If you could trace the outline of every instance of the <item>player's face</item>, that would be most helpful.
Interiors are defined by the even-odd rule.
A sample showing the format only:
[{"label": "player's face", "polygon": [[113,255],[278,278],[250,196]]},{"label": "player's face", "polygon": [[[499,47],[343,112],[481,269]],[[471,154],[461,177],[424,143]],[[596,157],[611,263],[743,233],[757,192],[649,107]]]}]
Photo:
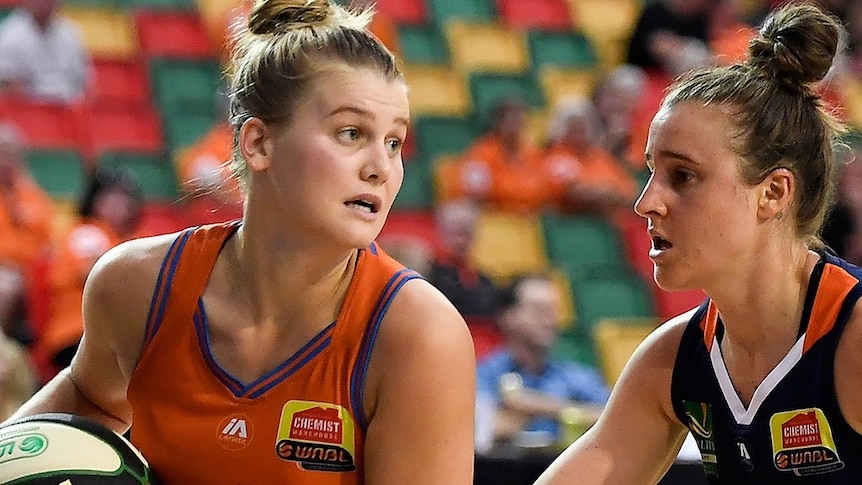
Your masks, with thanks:
[{"label": "player's face", "polygon": [[269,168],[271,181],[277,187],[271,191],[278,197],[277,205],[291,225],[353,247],[361,247],[370,243],[380,232],[403,179],[401,149],[407,133],[409,114],[406,86],[400,81],[389,81],[381,75],[366,69],[344,69],[320,76],[304,102],[299,105],[290,122],[275,138],[273,160]]},{"label": "player's face", "polygon": [[716,284],[733,285],[734,265],[744,264],[756,257],[757,233],[757,189],[742,182],[738,169],[744,161],[732,151],[731,136],[735,131],[723,109],[716,106],[705,107],[698,102],[686,101],[669,108],[662,108],[653,119],[646,148],[647,161],[652,174],[635,206],[636,213],[647,219],[652,242],[650,257],[654,263],[654,278],[663,289],[707,288]]}]

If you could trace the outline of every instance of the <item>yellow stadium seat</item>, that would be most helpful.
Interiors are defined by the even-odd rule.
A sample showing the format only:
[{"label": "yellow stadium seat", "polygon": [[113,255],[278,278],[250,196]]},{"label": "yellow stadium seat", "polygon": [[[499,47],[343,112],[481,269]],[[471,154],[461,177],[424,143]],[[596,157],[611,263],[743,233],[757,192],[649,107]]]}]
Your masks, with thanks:
[{"label": "yellow stadium seat", "polygon": [[487,273],[493,280],[504,283],[519,273],[547,270],[550,265],[544,249],[544,242],[540,219],[537,215],[512,213],[486,210],[481,215],[477,225],[471,258],[478,268]]},{"label": "yellow stadium seat", "polygon": [[576,315],[572,293],[571,285],[568,277],[563,270],[553,267],[550,271],[555,285],[558,289],[562,298],[561,305],[561,314],[560,329],[564,331],[570,331],[576,325]]},{"label": "yellow stadium seat", "polygon": [[405,64],[402,69],[405,77],[410,87],[409,94],[412,116],[425,115],[453,116],[459,117],[468,115],[472,106],[469,92],[466,81],[461,73],[447,66],[410,64]]},{"label": "yellow stadium seat", "polygon": [[599,364],[608,383],[612,385],[617,381],[624,367],[637,347],[660,323],[660,318],[605,318],[596,323],[593,334]]},{"label": "yellow stadium seat", "polygon": [[586,35],[594,45],[601,58],[602,63],[606,68],[620,63],[625,58],[625,49],[629,38],[642,9],[642,0],[569,0],[569,6],[578,29]]},{"label": "yellow stadium seat", "polygon": [[530,65],[529,50],[524,32],[507,29],[498,23],[482,23],[458,21],[451,21],[446,25],[445,32],[452,56],[453,65],[465,72],[475,72],[513,74],[525,73]]},{"label": "yellow stadium seat", "polygon": [[570,97],[575,96],[589,99],[596,81],[597,75],[596,71],[590,70],[566,68],[562,68],[553,66],[546,66],[539,73],[540,84],[544,93],[547,104],[552,108],[558,106],[561,101]]},{"label": "yellow stadium seat", "polygon": [[526,117],[524,130],[526,138],[532,143],[540,147],[546,143],[550,113],[548,109],[531,109]]},{"label": "yellow stadium seat", "polygon": [[84,43],[90,55],[95,58],[129,60],[135,58],[139,50],[139,46],[133,21],[129,14],[119,9],[107,7],[79,7],[65,6],[61,9],[63,14],[78,26],[81,31]]}]

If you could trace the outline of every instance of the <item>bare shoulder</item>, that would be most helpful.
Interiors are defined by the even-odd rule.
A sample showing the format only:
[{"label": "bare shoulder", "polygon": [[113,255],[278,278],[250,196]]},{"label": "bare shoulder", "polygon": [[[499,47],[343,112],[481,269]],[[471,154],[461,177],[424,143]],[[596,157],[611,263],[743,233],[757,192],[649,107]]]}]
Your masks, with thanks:
[{"label": "bare shoulder", "polygon": [[[85,286],[83,306],[85,326],[85,334],[90,338],[106,338],[110,347],[122,351],[124,347],[137,349],[142,339],[147,314],[161,264],[176,234],[170,234],[127,241],[113,248],[99,259],[90,273]],[[122,355],[137,355],[137,351],[128,353],[121,351]]]},{"label": "bare shoulder", "polygon": [[462,317],[448,299],[435,287],[423,279],[413,279],[406,284],[395,298],[387,314],[381,337],[386,338],[391,337],[397,340],[399,346],[409,342],[425,345],[437,343],[447,346],[462,341],[471,342],[469,332]]},{"label": "bare shoulder", "polygon": [[835,356],[835,382],[839,403],[847,421],[857,432],[862,433],[862,391],[858,384],[862,379],[862,354],[858,350],[862,345],[862,300],[857,301],[841,337]]}]

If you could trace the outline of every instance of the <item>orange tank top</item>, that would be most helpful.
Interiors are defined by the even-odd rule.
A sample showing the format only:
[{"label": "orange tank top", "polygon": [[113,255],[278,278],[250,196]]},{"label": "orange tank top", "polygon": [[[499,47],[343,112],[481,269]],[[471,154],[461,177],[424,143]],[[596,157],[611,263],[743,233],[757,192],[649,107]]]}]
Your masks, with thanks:
[{"label": "orange tank top", "polygon": [[192,228],[180,234],[166,255],[154,293],[146,328],[142,355],[129,383],[128,398],[133,410],[132,442],[142,451],[163,485],[364,484],[363,452],[367,420],[362,407],[366,372],[376,335],[387,308],[404,283],[419,276],[382,252],[375,244],[360,250],[354,275],[338,317],[293,356],[254,382],[240,382],[222,369],[209,350],[207,317],[201,296],[221,248],[238,226],[236,222]]}]

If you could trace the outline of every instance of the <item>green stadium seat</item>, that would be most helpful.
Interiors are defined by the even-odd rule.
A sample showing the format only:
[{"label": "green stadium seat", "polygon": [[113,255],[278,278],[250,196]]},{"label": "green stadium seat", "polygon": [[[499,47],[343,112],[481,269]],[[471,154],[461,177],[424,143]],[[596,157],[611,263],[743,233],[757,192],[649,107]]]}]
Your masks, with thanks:
[{"label": "green stadium seat", "polygon": [[575,329],[592,332],[597,322],[606,318],[629,317],[656,317],[652,296],[642,279],[628,268],[594,268],[588,272],[576,277],[570,276],[576,319]]},{"label": "green stadium seat", "polygon": [[450,55],[445,37],[443,33],[436,24],[429,23],[424,25],[398,24],[397,31],[399,40],[400,56],[405,62],[428,64],[445,64],[449,62]]},{"label": "green stadium seat", "polygon": [[83,190],[84,178],[83,159],[76,151],[44,150],[35,150],[29,152],[26,159],[33,178],[52,199],[77,199]]},{"label": "green stadium seat", "polygon": [[590,41],[582,33],[570,31],[565,32],[553,31],[532,30],[527,32],[527,40],[530,52],[532,67],[537,70],[548,65],[570,68],[591,69],[597,66],[598,57]]},{"label": "green stadium seat", "polygon": [[429,160],[419,157],[409,162],[405,162],[404,172],[404,179],[399,193],[393,206],[398,209],[422,209],[430,207],[433,203],[431,164]]},{"label": "green stadium seat", "polygon": [[114,167],[128,170],[136,176],[141,186],[145,199],[152,200],[177,200],[180,192],[174,167],[168,155],[121,152],[106,152],[99,157],[97,163],[101,166]]},{"label": "green stadium seat", "polygon": [[186,113],[170,112],[163,117],[163,128],[169,151],[173,151],[190,146],[201,139],[213,126],[216,121],[216,117],[215,113],[204,113],[190,112]]},{"label": "green stadium seat", "polygon": [[574,331],[571,332],[565,332],[560,334],[556,343],[551,352],[554,357],[580,363],[596,369],[600,369],[594,341],[590,332]]},{"label": "green stadium seat", "polygon": [[129,4],[129,8],[132,9],[142,11],[194,11],[196,7],[196,4],[194,0],[126,0]]},{"label": "green stadium seat", "polygon": [[177,113],[202,113],[214,116],[216,105],[216,94],[221,84],[222,75],[220,67],[216,60],[184,60],[159,58],[149,61],[151,84],[158,108],[164,117]]},{"label": "green stadium seat", "polygon": [[491,112],[500,100],[507,98],[515,97],[524,101],[532,108],[541,108],[546,104],[541,89],[537,86],[533,77],[529,74],[519,75],[511,75],[488,73],[471,73],[468,78],[469,85],[474,108],[474,122],[479,126],[487,126]]},{"label": "green stadium seat", "polygon": [[463,152],[477,137],[478,133],[472,121],[466,118],[444,117],[419,117],[415,120],[413,129],[416,139],[418,156],[432,163],[442,155],[457,155]]},{"label": "green stadium seat", "polygon": [[610,268],[628,268],[621,235],[613,224],[604,218],[583,216],[547,215],[543,219],[545,234],[546,249],[550,260],[576,279],[591,272],[595,268],[601,269]]},{"label": "green stadium seat", "polygon": [[426,0],[427,13],[432,21],[441,25],[452,19],[456,19],[468,21],[493,21],[497,19],[497,12],[494,4],[494,0]]}]

